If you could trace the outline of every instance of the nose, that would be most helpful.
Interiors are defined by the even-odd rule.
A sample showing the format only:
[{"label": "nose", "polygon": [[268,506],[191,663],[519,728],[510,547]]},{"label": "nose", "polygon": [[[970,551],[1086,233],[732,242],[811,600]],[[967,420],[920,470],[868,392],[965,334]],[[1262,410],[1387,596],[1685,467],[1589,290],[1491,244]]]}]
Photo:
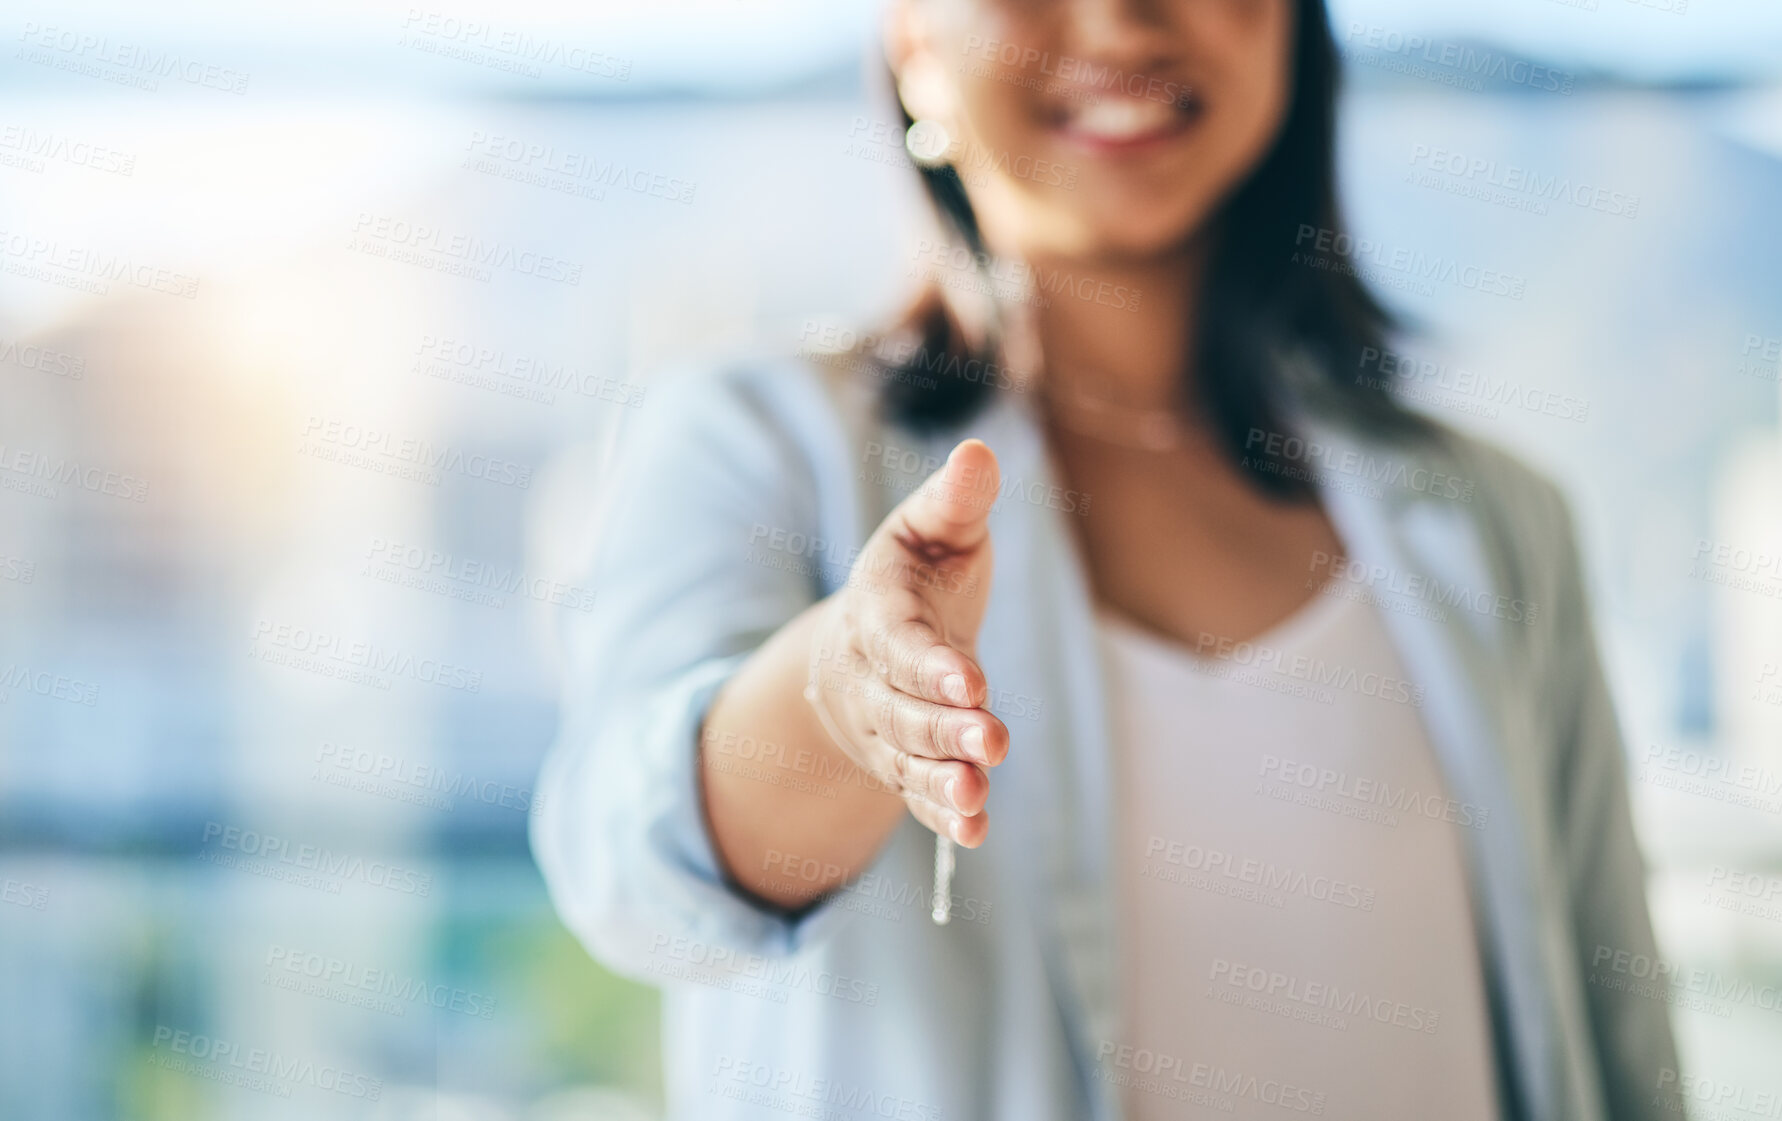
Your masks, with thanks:
[{"label": "nose", "polygon": [[1147,66],[1168,60],[1173,54],[1180,35],[1174,11],[1181,0],[1072,0],[1068,3],[1067,22],[1071,50],[1083,56],[1105,62],[1118,62],[1129,67]]}]

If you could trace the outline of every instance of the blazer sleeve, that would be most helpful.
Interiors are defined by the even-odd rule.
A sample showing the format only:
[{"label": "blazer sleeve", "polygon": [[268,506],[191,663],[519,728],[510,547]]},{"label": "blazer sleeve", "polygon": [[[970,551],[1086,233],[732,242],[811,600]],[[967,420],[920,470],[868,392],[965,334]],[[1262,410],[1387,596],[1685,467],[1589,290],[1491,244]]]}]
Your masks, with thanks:
[{"label": "blazer sleeve", "polygon": [[820,390],[802,395],[810,416],[787,418],[761,380],[722,373],[675,377],[659,391],[621,440],[615,467],[604,484],[605,507],[592,574],[597,606],[569,632],[561,731],[542,768],[531,843],[554,904],[566,926],[608,967],[634,978],[659,981],[677,960],[741,966],[752,956],[788,956],[842,920],[847,911],[826,902],[793,917],[759,907],[726,884],[704,822],[697,763],[699,728],[716,691],[762,641],[822,595],[805,555],[762,547],[774,535],[816,537],[818,503],[811,457],[795,437],[796,426],[839,431],[839,422]]},{"label": "blazer sleeve", "polygon": [[[1553,492],[1559,555],[1552,612],[1555,635],[1548,675],[1561,755],[1556,810],[1581,978],[1603,969],[1601,955],[1621,951],[1658,957],[1647,901],[1646,869],[1632,824],[1625,749],[1599,656],[1572,518],[1563,501]],[[1675,1097],[1677,1058],[1667,1004],[1648,996],[1587,983],[1584,987],[1607,1116],[1619,1119],[1671,1119],[1682,1116],[1683,1102]],[[1661,1072],[1674,1072],[1661,1091]]]}]

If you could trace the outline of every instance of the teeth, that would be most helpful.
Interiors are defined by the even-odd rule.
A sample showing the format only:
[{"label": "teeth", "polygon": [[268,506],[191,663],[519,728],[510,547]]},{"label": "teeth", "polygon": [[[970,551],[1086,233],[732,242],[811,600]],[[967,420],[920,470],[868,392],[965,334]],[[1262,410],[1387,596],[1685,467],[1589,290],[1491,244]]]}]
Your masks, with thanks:
[{"label": "teeth", "polygon": [[1103,99],[1078,109],[1071,122],[1072,127],[1080,132],[1111,140],[1119,140],[1140,136],[1172,125],[1179,111],[1175,104],[1121,97]]}]

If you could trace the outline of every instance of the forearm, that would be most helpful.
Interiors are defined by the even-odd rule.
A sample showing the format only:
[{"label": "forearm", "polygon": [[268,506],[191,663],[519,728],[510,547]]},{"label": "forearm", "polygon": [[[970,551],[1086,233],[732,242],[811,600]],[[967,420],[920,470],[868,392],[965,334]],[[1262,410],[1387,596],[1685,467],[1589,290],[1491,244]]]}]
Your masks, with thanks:
[{"label": "forearm", "polygon": [[701,732],[700,769],[704,811],[715,848],[733,882],[760,899],[791,909],[807,905],[856,876],[872,861],[905,812],[903,800],[880,785],[842,754],[805,697],[814,634],[821,617],[818,604],[791,621],[758,649],[715,697]]}]

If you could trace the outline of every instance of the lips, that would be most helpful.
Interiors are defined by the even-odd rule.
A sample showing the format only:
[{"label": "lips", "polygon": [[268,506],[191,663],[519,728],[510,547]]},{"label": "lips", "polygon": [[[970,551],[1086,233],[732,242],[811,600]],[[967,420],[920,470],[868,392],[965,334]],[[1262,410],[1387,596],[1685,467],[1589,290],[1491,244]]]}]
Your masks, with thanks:
[{"label": "lips", "polygon": [[1182,135],[1191,129],[1204,115],[1204,105],[1193,92],[1185,90],[1172,101],[1103,94],[1093,99],[1065,107],[1054,119],[1051,127],[1067,142],[1096,153],[1109,154],[1131,153],[1156,147]]}]

